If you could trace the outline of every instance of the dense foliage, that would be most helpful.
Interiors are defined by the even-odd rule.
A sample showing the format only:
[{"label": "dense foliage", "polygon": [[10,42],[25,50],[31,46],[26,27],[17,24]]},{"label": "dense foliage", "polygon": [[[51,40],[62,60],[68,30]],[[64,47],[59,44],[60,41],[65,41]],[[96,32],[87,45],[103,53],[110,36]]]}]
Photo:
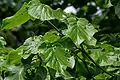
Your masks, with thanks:
[{"label": "dense foliage", "polygon": [[[0,79],[3,80],[59,80],[114,80],[119,80],[120,78],[120,40],[120,35],[119,31],[120,31],[119,25],[120,13],[119,9],[120,5],[120,1],[114,0],[98,0],[89,2],[88,0],[66,0],[63,2],[64,6],[61,6],[56,0],[56,5],[52,4],[52,0],[38,1],[40,0],[32,0],[30,1],[26,1],[20,9],[13,16],[3,19],[1,25],[1,29],[0,34],[1,32],[0,43]],[[11,41],[15,38],[11,36],[10,28],[13,31],[20,28],[21,33],[20,31],[21,35],[17,34],[21,37],[28,32],[28,35],[18,41],[13,45],[10,42],[15,43]],[[76,8],[81,8],[76,14],[70,14],[63,11],[67,4],[65,3],[70,3]],[[41,26],[47,28],[39,28],[43,30],[35,31]],[[103,11],[97,15],[96,11]],[[25,25],[20,27],[21,24]],[[4,36],[4,31],[6,33]],[[80,2],[81,4],[77,3]]]}]

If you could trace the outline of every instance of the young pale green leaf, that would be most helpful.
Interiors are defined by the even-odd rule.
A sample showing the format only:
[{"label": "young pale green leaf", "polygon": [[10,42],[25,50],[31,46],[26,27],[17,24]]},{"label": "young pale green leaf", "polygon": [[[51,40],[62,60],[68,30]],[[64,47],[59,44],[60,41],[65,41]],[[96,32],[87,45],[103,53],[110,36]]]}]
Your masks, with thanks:
[{"label": "young pale green leaf", "polygon": [[58,19],[62,18],[62,13],[61,9],[54,10],[47,5],[40,3],[40,1],[38,0],[33,0],[29,3],[28,14],[37,19],[39,19],[43,21],[45,20]]},{"label": "young pale green leaf", "polygon": [[10,17],[8,17],[4,19],[3,20],[2,25],[2,29],[10,29],[17,26],[22,24],[26,22],[30,19],[30,17],[27,10],[28,6],[27,2],[26,4],[25,2],[24,4],[20,10],[14,15]]},{"label": "young pale green leaf", "polygon": [[[14,75],[6,77],[4,80],[25,80],[23,76],[23,74],[24,68],[19,68],[19,69]],[[12,67],[11,66],[11,68],[12,68]]]},{"label": "young pale green leaf", "polygon": [[[66,19],[68,20],[65,22],[68,26],[68,29],[64,30],[64,32],[63,33],[67,36],[71,38],[74,43],[78,46],[84,41],[85,41],[89,44],[87,45],[91,44],[91,39],[92,39],[94,34],[95,34],[96,31],[92,25],[93,24],[88,23],[88,21],[86,19],[82,18],[78,18],[78,21],[75,17],[71,17]],[[92,45],[95,45],[96,43],[96,41],[92,41]]]},{"label": "young pale green leaf", "polygon": [[7,54],[15,50],[13,48],[3,47],[4,48],[0,48],[0,55],[5,54]]},{"label": "young pale green leaf", "polygon": [[96,80],[108,80],[112,77],[110,76],[109,75],[104,73],[103,73],[101,73],[97,75],[94,77]]},{"label": "young pale green leaf", "polygon": [[117,5],[115,7],[115,13],[118,17],[120,20],[120,0]]},{"label": "young pale green leaf", "polygon": [[13,51],[8,54],[6,58],[7,62],[7,64],[13,64],[13,65],[21,63],[22,54],[21,56],[22,53],[23,55],[23,46],[20,46],[20,47]]}]

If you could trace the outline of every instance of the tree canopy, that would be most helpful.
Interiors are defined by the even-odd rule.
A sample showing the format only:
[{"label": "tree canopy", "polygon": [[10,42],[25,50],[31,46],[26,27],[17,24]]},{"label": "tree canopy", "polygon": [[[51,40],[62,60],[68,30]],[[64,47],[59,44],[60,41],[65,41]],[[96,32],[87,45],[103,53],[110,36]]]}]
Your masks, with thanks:
[{"label": "tree canopy", "polygon": [[[1,30],[0,31],[0,80],[11,80],[119,80],[120,76],[120,52],[120,11],[119,9],[120,5],[120,0],[4,0],[0,2],[0,26]],[[72,12],[70,13],[65,12],[65,9],[71,7],[75,8],[75,13]]]}]

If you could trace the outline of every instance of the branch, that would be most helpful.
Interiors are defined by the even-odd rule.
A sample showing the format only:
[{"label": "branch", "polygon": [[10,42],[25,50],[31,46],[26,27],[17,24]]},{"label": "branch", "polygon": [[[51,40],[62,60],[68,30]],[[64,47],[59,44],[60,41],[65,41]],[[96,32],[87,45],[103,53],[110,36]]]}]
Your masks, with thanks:
[{"label": "branch", "polygon": [[81,44],[81,49],[79,48],[78,47],[79,51],[80,51],[86,55],[94,64],[104,72],[111,76],[115,76],[101,68],[94,60],[90,57],[84,49],[82,45]]},{"label": "branch", "polygon": [[[84,52],[84,56],[85,54],[94,64],[104,72],[109,75],[111,76],[115,76],[101,68],[94,60],[90,57],[84,49],[82,45],[81,46],[81,50],[79,47],[78,49],[76,45],[76,50],[77,48],[79,52],[80,50],[83,54]],[[60,30],[53,24],[49,21],[48,21],[54,28],[57,32],[61,34],[61,36],[65,36],[60,32],[62,31],[58,31]]]},{"label": "branch", "polygon": [[61,32],[54,24],[49,21],[47,22],[52,25],[55,30],[59,33],[61,33],[59,34],[63,37],[64,36]]},{"label": "branch", "polygon": [[85,60],[81,59],[78,55],[76,55],[78,58],[79,59],[83,62],[85,67],[91,78],[94,78],[92,79],[95,80],[94,77],[92,77],[92,75],[87,65]]}]

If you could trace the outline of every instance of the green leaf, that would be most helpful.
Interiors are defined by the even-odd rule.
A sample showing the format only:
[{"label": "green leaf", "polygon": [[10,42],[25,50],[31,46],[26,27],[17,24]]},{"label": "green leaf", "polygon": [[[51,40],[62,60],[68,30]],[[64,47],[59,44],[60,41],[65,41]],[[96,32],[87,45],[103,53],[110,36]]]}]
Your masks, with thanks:
[{"label": "green leaf", "polygon": [[7,67],[7,72],[8,70],[10,74],[11,73],[10,75],[14,75],[12,74],[16,73],[20,70],[20,66],[17,66],[11,65]]},{"label": "green leaf", "polygon": [[14,51],[14,49],[5,47],[1,48],[0,49],[0,55],[3,55],[4,53],[4,55],[9,53],[13,51]]},{"label": "green leaf", "polygon": [[120,20],[120,0],[117,5],[115,7],[115,13],[118,17]]},{"label": "green leaf", "polygon": [[[92,43],[90,42],[93,37],[93,35],[94,35],[96,31],[93,26],[89,23],[88,22],[86,19],[82,18],[78,18],[78,21],[75,17],[71,17],[66,19],[68,20],[65,22],[68,26],[68,29],[64,30],[63,33],[67,36],[71,38],[74,43],[78,46],[84,41],[87,41],[88,45]],[[95,45],[96,43],[96,41],[93,41],[92,45]]]},{"label": "green leaf", "polygon": [[4,38],[0,36],[0,48],[4,46],[5,44],[6,46],[6,42]]},{"label": "green leaf", "polygon": [[68,37],[62,37],[62,38],[55,42],[54,45],[57,46],[58,45],[62,47],[70,50],[75,49],[76,46],[75,45],[72,40]]},{"label": "green leaf", "polygon": [[0,56],[0,73],[1,73],[4,66],[6,66],[6,61],[4,56]]},{"label": "green leaf", "polygon": [[26,40],[23,45],[23,48],[24,58],[26,58],[30,56],[28,55],[40,53],[39,51],[39,47],[40,47],[43,42],[44,44],[43,38],[40,36],[36,37],[38,36],[33,36],[35,37],[31,37]]},{"label": "green leaf", "polygon": [[93,78],[97,79],[95,80],[108,80],[112,77],[110,76],[109,75],[104,73],[101,73]]},{"label": "green leaf", "polygon": [[[11,76],[6,77],[5,80],[25,80],[23,76],[23,74],[24,68],[19,68],[15,74]],[[12,67],[11,68],[11,69],[14,68],[13,70],[16,68]]]},{"label": "green leaf", "polygon": [[62,13],[61,9],[54,10],[47,5],[40,3],[40,1],[38,0],[33,0],[28,4],[30,5],[28,9],[28,13],[33,17],[37,19],[39,19],[43,21],[45,20],[58,19],[62,18]]},{"label": "green leaf", "polygon": [[70,57],[70,54],[67,49],[64,48],[59,45],[56,45],[55,47],[54,43],[52,46],[45,49],[43,51],[41,54],[41,57],[44,64],[47,64],[45,65],[53,69],[54,69],[64,76],[64,77],[67,76],[65,77],[69,76],[69,77],[71,76],[67,74],[70,74],[65,71],[67,67],[73,68],[75,64],[75,62],[74,57]]},{"label": "green leaf", "polygon": [[111,0],[108,0],[106,3],[105,7],[108,8],[109,8],[114,5],[111,4]]},{"label": "green leaf", "polygon": [[114,5],[111,4],[111,0],[95,0],[98,5],[104,8],[109,8]]},{"label": "green leaf", "polygon": [[34,54],[38,54],[36,53],[40,54],[40,55],[42,59],[42,64],[47,66],[53,69],[54,69],[59,72],[65,76],[69,73],[65,72],[65,69],[68,67],[73,68],[75,64],[75,62],[74,57],[70,55],[70,52],[67,45],[66,47],[66,45],[71,43],[64,44],[60,44],[62,43],[62,41],[68,40],[70,43],[70,39],[68,38],[64,38],[61,40],[57,40],[56,42],[52,43],[45,40],[44,41],[44,37],[40,36],[33,36],[35,37],[31,37],[27,39],[23,45],[24,46],[23,51],[24,54],[29,56],[29,55]]},{"label": "green leaf", "polygon": [[59,39],[61,38],[57,35],[57,31],[50,31],[44,34],[46,35],[43,36],[44,40],[46,40],[51,43],[52,43],[58,40]]},{"label": "green leaf", "polygon": [[13,65],[21,63],[21,60],[23,52],[23,46],[20,46],[20,47],[13,51],[8,54],[6,58],[7,62],[7,64],[15,64]]},{"label": "green leaf", "polygon": [[44,62],[44,64],[45,62],[47,66],[56,70],[59,71],[63,69],[67,69],[65,68],[70,67],[72,68],[74,66],[71,66],[71,65],[68,60],[69,60],[69,57],[67,57],[67,54],[65,49],[64,48],[56,47],[52,47],[54,48],[50,48],[44,51],[46,52],[42,53],[42,58]]},{"label": "green leaf", "polygon": [[37,69],[35,76],[35,79],[33,80],[45,80],[46,76],[47,76],[47,72],[46,68],[45,68],[41,66]]},{"label": "green leaf", "polygon": [[24,4],[20,10],[14,15],[10,17],[8,17],[4,19],[3,20],[2,25],[2,29],[10,29],[17,26],[22,24],[29,20],[30,19],[30,15],[29,17],[27,9],[28,8],[28,4],[26,3],[24,3]]},{"label": "green leaf", "polygon": [[74,57],[70,57],[68,56],[68,52],[65,52],[67,51],[63,48],[57,47],[52,47],[54,48],[50,48],[46,50],[45,51],[45,52],[41,54],[42,59],[43,61],[46,65],[47,66],[57,71],[58,73],[63,75],[65,79],[68,78],[69,78],[69,79],[73,77],[66,71],[67,66],[68,67],[73,68],[75,64],[75,62]]},{"label": "green leaf", "polygon": [[[48,67],[49,75],[50,75],[50,79],[47,80],[55,80],[55,76],[56,72],[54,69]],[[47,79],[47,78],[46,77],[46,79]]]},{"label": "green leaf", "polygon": [[85,41],[85,44],[92,46],[95,46],[97,41],[93,36],[90,41]]},{"label": "green leaf", "polygon": [[[64,79],[65,80],[72,80],[73,78],[73,77],[68,71],[64,70],[62,72],[62,76]],[[60,73],[60,75],[61,75],[61,74]]]},{"label": "green leaf", "polygon": [[72,57],[68,58],[68,61],[72,69],[73,67],[74,69],[75,64],[75,60],[73,55]]},{"label": "green leaf", "polygon": [[87,77],[89,76],[89,74],[84,65],[84,63],[79,60],[77,61],[76,62],[76,72],[78,76],[82,76]]}]

